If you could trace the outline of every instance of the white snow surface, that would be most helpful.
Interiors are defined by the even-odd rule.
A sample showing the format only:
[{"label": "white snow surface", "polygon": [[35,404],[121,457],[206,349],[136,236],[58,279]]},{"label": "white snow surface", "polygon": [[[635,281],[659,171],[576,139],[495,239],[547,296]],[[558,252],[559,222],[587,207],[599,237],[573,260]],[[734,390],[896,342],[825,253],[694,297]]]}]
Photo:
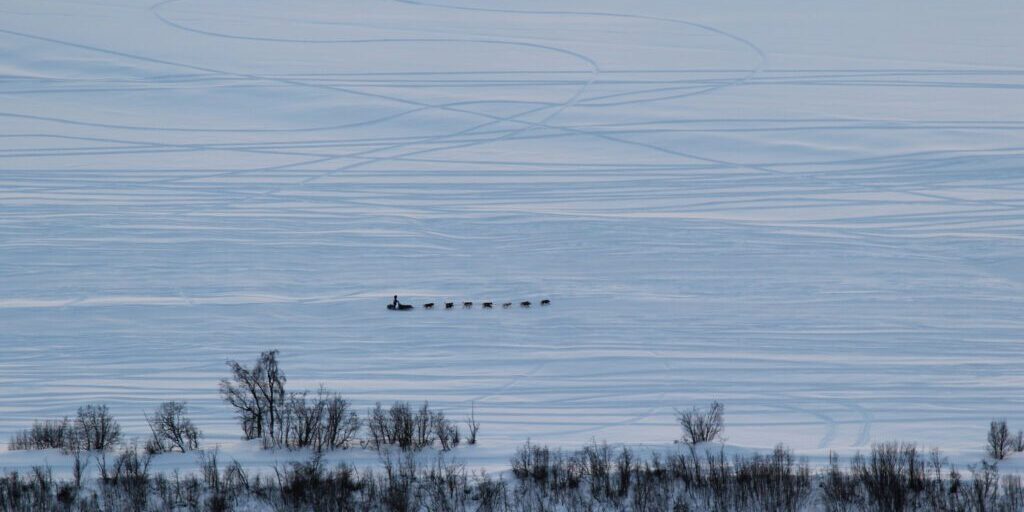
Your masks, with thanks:
[{"label": "white snow surface", "polygon": [[[904,440],[941,448],[959,462],[980,460],[989,420],[1006,417],[1013,429],[1024,428],[1024,9],[1018,2],[604,1],[328,0],[1,0],[0,22],[0,442],[35,420],[70,415],[83,403],[108,403],[131,437],[147,435],[143,414],[164,400],[187,400],[207,446],[218,445],[229,456],[260,462],[216,390],[228,358],[251,362],[261,350],[277,348],[292,391],[324,384],[343,393],[363,410],[377,401],[426,400],[459,419],[474,405],[482,427],[480,447],[459,452],[471,464],[499,468],[525,439],[571,448],[595,439],[667,447],[679,436],[672,411],[719,400],[725,404],[729,448],[760,451],[781,442],[812,458],[863,451],[876,441]],[[404,302],[553,300],[549,308],[390,312],[383,307],[396,292]],[[7,452],[0,446],[0,468],[38,464],[40,454]]]}]

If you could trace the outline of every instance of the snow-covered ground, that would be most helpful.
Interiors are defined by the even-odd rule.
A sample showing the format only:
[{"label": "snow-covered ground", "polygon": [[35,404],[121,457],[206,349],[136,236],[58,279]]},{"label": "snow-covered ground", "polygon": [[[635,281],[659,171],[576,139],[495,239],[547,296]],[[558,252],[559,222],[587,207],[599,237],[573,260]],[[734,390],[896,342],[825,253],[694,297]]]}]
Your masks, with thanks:
[{"label": "snow-covered ground", "polygon": [[[187,400],[209,444],[243,460],[252,453],[216,390],[228,358],[251,362],[262,349],[279,348],[291,390],[328,384],[364,408],[379,400],[426,400],[459,418],[474,404],[483,425],[480,447],[463,455],[483,465],[500,464],[525,439],[571,447],[596,440],[667,445],[678,436],[672,410],[719,400],[725,404],[728,443],[738,449],[766,449],[781,441],[810,457],[854,453],[878,441],[900,439],[938,447],[964,462],[979,460],[989,420],[1001,417],[1024,429],[1024,11],[1015,2],[597,1],[169,0],[1,0],[0,10],[0,442],[37,419],[69,415],[84,402],[107,402],[132,436],[147,434],[143,413],[165,400]],[[395,292],[406,302],[553,300],[547,308],[389,312],[383,307]],[[39,455],[5,452],[0,467],[30,465]]]}]

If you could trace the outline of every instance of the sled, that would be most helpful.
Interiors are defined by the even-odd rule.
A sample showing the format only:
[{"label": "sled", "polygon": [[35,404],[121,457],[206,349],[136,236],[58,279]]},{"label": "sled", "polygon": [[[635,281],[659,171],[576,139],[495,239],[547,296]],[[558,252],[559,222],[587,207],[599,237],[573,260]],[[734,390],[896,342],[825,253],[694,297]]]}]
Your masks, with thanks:
[{"label": "sled", "polygon": [[409,310],[413,309],[413,305],[400,304],[396,307],[395,305],[391,304],[390,304],[386,306],[388,310]]}]

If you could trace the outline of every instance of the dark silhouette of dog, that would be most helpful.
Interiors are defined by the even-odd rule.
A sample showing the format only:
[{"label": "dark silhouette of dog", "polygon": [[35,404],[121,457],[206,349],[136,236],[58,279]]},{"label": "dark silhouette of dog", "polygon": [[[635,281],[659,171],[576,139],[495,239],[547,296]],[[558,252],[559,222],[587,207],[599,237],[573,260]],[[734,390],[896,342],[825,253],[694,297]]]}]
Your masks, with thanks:
[{"label": "dark silhouette of dog", "polygon": [[533,304],[529,301],[522,301],[519,305],[524,308],[528,308]]},{"label": "dark silhouette of dog", "polygon": [[426,309],[433,309],[435,304],[432,302],[430,303],[426,303],[422,306]]},{"label": "dark silhouette of dog", "polygon": [[545,306],[550,305],[550,301],[549,299],[545,299],[540,302],[541,306]]},{"label": "dark silhouette of dog", "polygon": [[466,301],[468,302],[463,302],[463,308],[472,308],[473,304],[473,302]]},{"label": "dark silhouette of dog", "polygon": [[505,309],[511,308],[512,304],[511,302],[505,302],[507,303],[503,303],[502,307]]},{"label": "dark silhouette of dog", "polygon": [[493,308],[493,303],[491,302],[484,302],[482,305],[483,308],[489,309]]},{"label": "dark silhouette of dog", "polygon": [[452,302],[445,302],[445,309],[451,309],[454,307],[454,303]]}]

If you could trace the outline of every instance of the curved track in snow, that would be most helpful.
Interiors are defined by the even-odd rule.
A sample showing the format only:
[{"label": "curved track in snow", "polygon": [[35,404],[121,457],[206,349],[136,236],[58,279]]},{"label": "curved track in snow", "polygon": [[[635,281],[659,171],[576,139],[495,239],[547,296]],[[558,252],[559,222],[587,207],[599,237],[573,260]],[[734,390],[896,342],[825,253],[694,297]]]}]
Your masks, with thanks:
[{"label": "curved track in snow", "polygon": [[[165,399],[187,398],[210,440],[231,449],[237,430],[215,391],[226,358],[251,359],[260,349],[280,348],[292,387],[337,387],[361,407],[390,399],[429,400],[457,417],[475,404],[487,446],[506,451],[525,439],[569,445],[594,439],[667,444],[678,434],[671,412],[717,399],[726,403],[729,443],[763,449],[782,441],[809,455],[859,450],[874,441],[900,438],[972,453],[991,416],[1020,422],[1019,378],[1024,214],[1023,63],[972,53],[946,61],[933,33],[922,46],[883,26],[875,37],[893,48],[852,47],[755,5],[727,14],[656,1],[616,14],[581,2],[521,10],[415,1],[341,5],[299,1],[285,13],[272,2],[168,0],[143,9],[101,2],[79,5],[15,0],[0,33],[6,56],[0,75],[0,334],[0,438],[38,418],[67,415],[85,401],[109,402],[132,434],[145,434],[142,411]],[[416,311],[396,318],[381,306],[395,292],[411,302],[451,298],[501,301],[550,295],[554,305],[530,310]],[[1008,32],[966,25],[964,32],[1005,47]],[[857,14],[834,6],[820,21],[838,25]],[[921,52],[899,61],[893,47]]]}]

